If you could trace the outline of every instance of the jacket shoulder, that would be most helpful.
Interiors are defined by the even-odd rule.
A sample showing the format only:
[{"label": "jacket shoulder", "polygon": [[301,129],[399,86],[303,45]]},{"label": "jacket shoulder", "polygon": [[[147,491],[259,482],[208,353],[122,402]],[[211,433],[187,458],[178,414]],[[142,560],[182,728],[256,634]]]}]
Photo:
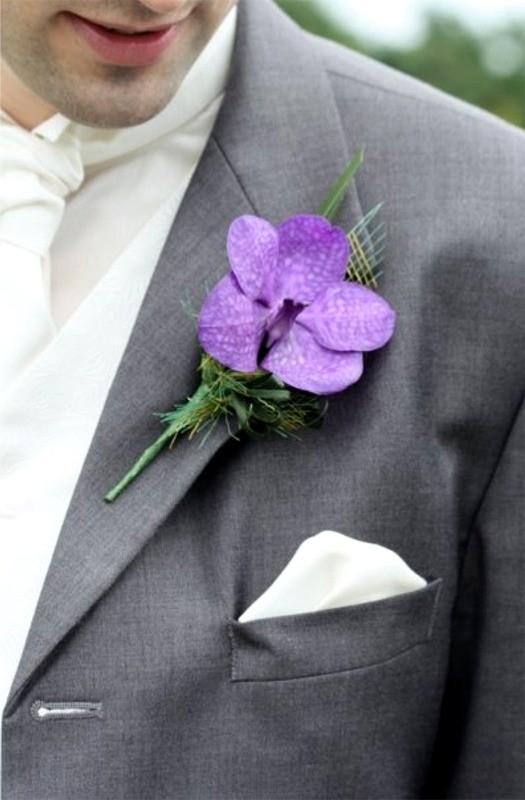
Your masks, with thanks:
[{"label": "jacket shoulder", "polygon": [[525,153],[525,136],[523,131],[486,112],[433,87],[354,51],[317,36],[307,34],[309,41],[325,71],[332,86],[337,104],[344,115],[345,107],[354,103],[361,105],[365,102],[371,114],[380,107],[383,119],[388,114],[402,121],[424,116],[430,126],[440,120],[454,126],[466,125],[480,135],[498,139],[502,137],[509,143],[513,141],[522,158]]}]

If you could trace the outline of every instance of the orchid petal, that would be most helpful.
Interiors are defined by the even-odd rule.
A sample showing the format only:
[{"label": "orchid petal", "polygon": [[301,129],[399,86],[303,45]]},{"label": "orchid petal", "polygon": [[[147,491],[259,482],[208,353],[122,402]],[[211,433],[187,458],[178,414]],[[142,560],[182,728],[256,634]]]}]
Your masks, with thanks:
[{"label": "orchid petal", "polygon": [[277,342],[262,361],[263,368],[273,373],[290,386],[321,395],[331,394],[344,390],[360,378],[363,368],[363,358],[361,353],[353,352],[337,352],[320,346],[309,331],[294,323],[288,336]]},{"label": "orchid petal", "polygon": [[328,349],[339,351],[369,351],[382,347],[392,336],[395,323],[395,313],[388,303],[372,290],[355,283],[343,282],[329,287],[320,294],[311,305],[304,309],[296,318],[296,323],[301,325],[311,332],[319,344]]},{"label": "orchid petal", "polygon": [[344,277],[349,259],[349,242],[343,230],[330,224],[326,219],[312,215],[297,215],[286,220],[278,227],[279,243],[279,259],[278,270],[275,276],[274,295],[277,300],[291,299],[296,303],[310,303],[324,289],[331,283],[341,281]]},{"label": "orchid petal", "polygon": [[232,271],[237,279],[241,289],[250,300],[268,300],[265,289],[268,275],[274,272],[277,264],[279,240],[277,231],[270,223],[263,219],[252,215],[245,215],[234,220],[229,229],[227,241],[227,252]]},{"label": "orchid petal", "polygon": [[201,344],[205,351],[227,367],[240,372],[253,372],[257,370],[257,357],[264,331],[263,317],[259,314],[257,305],[247,298],[240,288],[235,278],[228,273],[214,288],[206,298],[199,317],[198,331]]}]

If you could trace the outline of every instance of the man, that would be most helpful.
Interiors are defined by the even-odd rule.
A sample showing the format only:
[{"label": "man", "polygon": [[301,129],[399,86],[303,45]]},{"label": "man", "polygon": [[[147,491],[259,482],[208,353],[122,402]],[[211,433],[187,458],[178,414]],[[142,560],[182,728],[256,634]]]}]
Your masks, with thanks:
[{"label": "man", "polygon": [[[34,246],[31,220],[24,225],[32,256],[51,274],[50,305],[34,303],[43,324],[7,359],[2,480],[7,567],[8,635],[5,656],[8,691],[3,723],[3,796],[8,800],[207,798],[519,798],[523,796],[521,523],[522,447],[523,136],[508,126],[382,67],[301,32],[266,0],[240,1],[231,70],[226,84],[233,30],[230,2],[161,0],[2,0],[5,127],[14,176],[33,170],[35,199],[19,202],[40,220],[42,207],[56,210],[50,254]],[[202,443],[180,439],[111,506],[102,497],[160,431],[154,414],[185,400],[197,386],[198,343],[191,313],[225,269],[225,240],[233,218],[253,213],[276,224],[294,214],[314,212],[354,151],[366,146],[366,162],[340,213],[345,230],[380,201],[389,241],[380,290],[398,313],[397,332],[388,347],[368,359],[361,382],[332,399],[323,427],[297,441],[232,439],[219,427]],[[394,550],[425,581],[422,588],[371,602],[239,622],[238,617],[270,586],[304,540],[326,529]],[[6,222],[6,248],[34,280],[20,235],[16,240]],[[210,64],[194,60],[214,31]],[[16,297],[12,325],[26,313],[23,290]],[[51,201],[49,172],[57,168],[60,198]],[[179,106],[198,97],[189,114]]]}]

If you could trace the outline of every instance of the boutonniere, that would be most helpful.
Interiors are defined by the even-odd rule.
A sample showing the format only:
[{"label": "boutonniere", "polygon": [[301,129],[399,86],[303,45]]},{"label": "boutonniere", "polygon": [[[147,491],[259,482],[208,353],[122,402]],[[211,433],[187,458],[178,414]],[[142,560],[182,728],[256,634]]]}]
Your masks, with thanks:
[{"label": "boutonniere", "polygon": [[295,436],[300,429],[319,426],[327,408],[327,396],[343,391],[359,379],[363,370],[363,353],[380,348],[388,342],[394,331],[395,312],[376,290],[384,234],[375,219],[380,207],[374,208],[348,232],[332,224],[348,186],[364,159],[361,151],[352,160],[315,215],[295,215],[283,221],[277,228],[258,216],[244,215],[231,222],[226,245],[230,269],[205,298],[198,320],[198,334],[202,350],[199,368],[200,384],[190,399],[159,417],[166,428],[117,485],[104,498],[111,503],[165,447],[172,447],[179,435],[208,434],[219,421],[224,423],[233,437],[241,431],[256,437],[272,432],[282,437]]}]

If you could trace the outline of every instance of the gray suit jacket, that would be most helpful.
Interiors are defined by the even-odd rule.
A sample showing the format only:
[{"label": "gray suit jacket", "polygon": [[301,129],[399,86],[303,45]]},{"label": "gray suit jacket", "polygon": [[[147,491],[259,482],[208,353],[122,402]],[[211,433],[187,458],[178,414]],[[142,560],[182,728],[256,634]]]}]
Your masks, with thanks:
[{"label": "gray suit jacket", "polygon": [[[519,415],[523,382],[522,304],[524,144],[521,134],[500,122],[358,56],[306,36],[265,0],[242,0],[233,70],[223,109],[160,260],[109,397],[61,533],[3,721],[4,800],[276,800],[280,798],[522,798],[522,652],[519,496],[523,489]],[[323,429],[306,433],[300,442],[232,440],[219,428],[202,446],[181,440],[173,451],[164,453],[113,506],[101,498],[160,429],[152,412],[167,410],[195,390],[198,349],[194,323],[181,303],[189,296],[195,308],[225,267],[225,235],[234,216],[253,211],[276,223],[294,213],[314,211],[354,150],[366,145],[366,163],[341,214],[345,227],[381,200],[390,241],[380,290],[398,311],[398,328],[391,345],[368,358],[363,380],[332,400]],[[427,588],[403,596],[359,606],[239,624],[236,617],[275,579],[303,539],[327,528],[392,548],[429,581]],[[57,703],[54,715],[40,716],[41,704]]]}]

